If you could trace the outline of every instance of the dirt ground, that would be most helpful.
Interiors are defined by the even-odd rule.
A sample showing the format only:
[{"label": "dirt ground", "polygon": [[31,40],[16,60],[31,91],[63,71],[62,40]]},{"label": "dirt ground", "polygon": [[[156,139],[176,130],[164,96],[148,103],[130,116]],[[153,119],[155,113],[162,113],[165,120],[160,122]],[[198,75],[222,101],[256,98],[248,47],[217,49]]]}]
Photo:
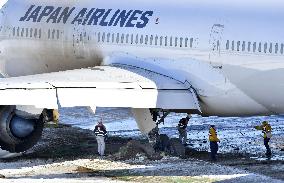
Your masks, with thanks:
[{"label": "dirt ground", "polygon": [[[148,160],[141,154],[134,160],[129,160],[125,162],[118,162],[114,164],[113,155],[118,152],[121,147],[126,145],[129,139],[118,137],[111,137],[107,140],[106,149],[106,157],[101,161],[96,154],[97,144],[93,132],[89,130],[85,130],[64,125],[56,126],[52,125],[45,129],[43,136],[39,143],[20,157],[7,160],[1,160],[0,164],[5,163],[30,162],[34,166],[40,166],[36,163],[32,163],[39,159],[41,163],[46,162],[49,164],[60,162],[72,162],[70,167],[73,167],[72,172],[77,172],[76,177],[86,174],[89,175],[83,180],[88,180],[94,177],[106,177],[116,181],[147,182],[159,182],[163,181],[168,182],[186,182],[190,181],[182,176],[186,174],[191,174],[190,182],[213,182],[225,180],[227,174],[238,182],[243,182],[252,181],[259,182],[259,180],[266,181],[278,182],[284,181],[284,162],[279,160],[275,161],[267,160],[262,161],[251,159],[251,155],[237,154],[238,153],[228,154],[219,154],[217,162],[212,163],[208,158],[208,152],[202,151],[197,151],[193,149],[187,148],[186,153],[186,158],[182,159],[173,157],[166,157],[157,162]],[[7,170],[2,169],[2,173],[5,177],[22,176],[22,174],[15,175]],[[199,168],[204,168],[206,172],[203,176],[191,169],[193,168]],[[228,167],[228,171],[225,175],[218,175],[223,167]],[[89,167],[91,161],[98,161],[96,167]],[[246,174],[246,179],[238,178],[238,175]],[[262,178],[249,177],[251,173],[261,177]],[[78,160],[82,160],[77,166],[73,166]],[[64,174],[72,177],[70,171]],[[228,172],[236,172],[237,176]],[[29,175],[27,172],[21,172],[25,175]],[[111,167],[118,167],[115,169],[108,169]],[[87,160],[86,167],[83,162]],[[107,162],[107,167],[102,165]],[[166,179],[162,176],[167,175]],[[140,139],[142,142],[146,139]],[[183,171],[180,170],[183,166]]]}]

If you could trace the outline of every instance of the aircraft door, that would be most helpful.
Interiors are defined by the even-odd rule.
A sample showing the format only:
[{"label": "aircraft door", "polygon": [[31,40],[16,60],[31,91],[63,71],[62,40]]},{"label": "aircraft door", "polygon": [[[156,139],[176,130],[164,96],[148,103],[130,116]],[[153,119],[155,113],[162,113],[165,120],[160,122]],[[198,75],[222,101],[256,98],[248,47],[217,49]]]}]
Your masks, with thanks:
[{"label": "aircraft door", "polygon": [[84,59],[85,57],[84,52],[85,54],[85,43],[86,33],[84,25],[78,24],[74,24],[73,33],[73,49],[74,55],[75,55],[77,59]]},{"label": "aircraft door", "polygon": [[224,29],[224,25],[220,24],[214,24],[212,27],[210,34],[210,42],[209,40],[210,47],[211,51],[210,49],[209,57],[211,65],[216,68],[222,68],[221,51],[223,33]]}]

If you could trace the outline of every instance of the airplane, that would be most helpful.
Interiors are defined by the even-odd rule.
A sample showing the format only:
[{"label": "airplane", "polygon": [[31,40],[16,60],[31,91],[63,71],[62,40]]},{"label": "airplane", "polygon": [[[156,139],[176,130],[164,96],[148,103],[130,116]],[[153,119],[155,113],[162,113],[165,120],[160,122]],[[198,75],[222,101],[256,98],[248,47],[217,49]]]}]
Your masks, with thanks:
[{"label": "airplane", "polygon": [[242,116],[284,114],[284,87],[283,83],[284,73],[284,34],[282,25],[284,4],[278,0],[265,1],[253,0],[249,1],[201,0],[169,0],[165,1],[135,0],[106,1],[100,0],[8,0],[0,10],[0,133],[0,142],[1,148],[10,152],[23,152],[35,145],[41,136],[46,111],[66,107],[84,106],[89,107],[95,112],[97,107],[116,107],[131,108],[141,133],[148,134],[156,127],[155,112],[164,113],[163,118],[170,112],[221,116]]}]

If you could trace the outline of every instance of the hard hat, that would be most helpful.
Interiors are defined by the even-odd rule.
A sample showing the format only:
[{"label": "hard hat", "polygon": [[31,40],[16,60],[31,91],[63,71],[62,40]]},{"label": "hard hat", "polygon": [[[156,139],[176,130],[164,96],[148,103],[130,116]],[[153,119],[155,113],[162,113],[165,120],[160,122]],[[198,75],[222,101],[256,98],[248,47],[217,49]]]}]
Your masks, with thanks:
[{"label": "hard hat", "polygon": [[262,123],[263,125],[267,125],[269,123],[267,121],[263,121]]}]

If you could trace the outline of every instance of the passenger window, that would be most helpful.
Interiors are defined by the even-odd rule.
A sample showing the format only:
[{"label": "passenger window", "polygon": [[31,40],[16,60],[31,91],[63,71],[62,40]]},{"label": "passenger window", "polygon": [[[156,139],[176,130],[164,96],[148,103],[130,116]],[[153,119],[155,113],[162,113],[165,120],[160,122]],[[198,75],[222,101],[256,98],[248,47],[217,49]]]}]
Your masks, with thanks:
[{"label": "passenger window", "polygon": [[135,43],[138,44],[139,40],[139,35],[137,34],[136,36]]},{"label": "passenger window", "polygon": [[159,44],[158,43],[158,36],[156,36],[155,39],[155,45]]},{"label": "passenger window", "polygon": [[141,35],[140,38],[140,44],[143,44],[143,35]]},{"label": "passenger window", "polygon": [[[60,37],[60,30],[57,30],[57,38],[59,41]],[[82,39],[83,41],[83,38]]]},{"label": "passenger window", "polygon": [[269,53],[272,53],[273,46],[271,42],[269,48]]},{"label": "passenger window", "polygon": [[256,44],[258,43],[254,42],[253,47],[253,52],[256,52]]},{"label": "passenger window", "polygon": [[99,43],[101,40],[101,33],[99,31],[97,35],[98,41]]},{"label": "passenger window", "polygon": [[33,35],[33,29],[31,27],[30,32],[30,36],[32,39]]},{"label": "passenger window", "polygon": [[40,28],[38,32],[39,36],[39,39],[41,39],[42,35],[41,29]]},{"label": "passenger window", "polygon": [[240,51],[240,41],[237,41],[237,51]]},{"label": "passenger window", "polygon": [[275,54],[278,54],[279,48],[279,46],[277,42],[275,45]]},{"label": "passenger window", "polygon": [[226,50],[229,50],[229,45],[230,41],[228,40],[227,39],[226,46]]},{"label": "passenger window", "polygon": [[[103,32],[102,35],[102,42],[105,42],[105,32]],[[83,40],[82,39],[82,41],[83,41]]]},{"label": "passenger window", "polygon": [[169,45],[168,44],[167,41],[168,43],[168,37],[166,35],[165,40],[165,46]]},{"label": "passenger window", "polygon": [[259,43],[258,50],[258,52],[261,52],[262,50],[262,45],[263,44]]},{"label": "passenger window", "polygon": [[110,41],[110,33],[108,33],[107,36],[107,43],[111,42]]},{"label": "passenger window", "polygon": [[190,41],[190,48],[194,47],[193,46],[193,38],[191,38]]},{"label": "passenger window", "polygon": [[34,33],[34,37],[37,38],[37,34],[38,34],[37,28],[35,28]]},{"label": "passenger window", "polygon": [[178,39],[179,38],[175,37],[175,47],[179,46],[178,45]]},{"label": "passenger window", "polygon": [[126,42],[128,45],[129,39],[129,34],[126,34]]},{"label": "passenger window", "polygon": [[29,35],[29,30],[30,29],[26,28],[26,37],[30,36]]},{"label": "passenger window", "polygon": [[148,35],[146,35],[145,38],[145,45],[149,44],[148,43]]},{"label": "passenger window", "polygon": [[188,47],[188,38],[185,38],[185,47]]},{"label": "passenger window", "polygon": [[264,53],[267,53],[267,43],[265,43],[264,46]]},{"label": "passenger window", "polygon": [[281,54],[283,54],[284,48],[284,44],[281,44],[281,51],[280,49]]},{"label": "passenger window", "polygon": [[173,37],[170,37],[170,46],[173,46]]},{"label": "passenger window", "polygon": [[233,52],[234,50],[234,45],[235,47],[234,42],[233,40],[232,42],[232,46],[231,47]]},{"label": "passenger window", "polygon": [[248,52],[252,51],[251,50],[251,42],[248,42]]},{"label": "passenger window", "polygon": [[164,45],[163,44],[163,36],[161,36],[160,39],[160,46]]},{"label": "passenger window", "polygon": [[20,34],[20,28],[18,26],[17,31],[17,35],[19,38]]},{"label": "passenger window", "polygon": [[48,33],[48,39],[50,39],[51,35],[51,30],[49,28]]},{"label": "passenger window", "polygon": [[111,42],[114,43],[114,33],[112,33],[111,38]]},{"label": "passenger window", "polygon": [[119,35],[120,37],[119,33],[117,33],[116,38],[116,42],[118,45],[119,42],[119,37],[120,39]]},{"label": "passenger window", "polygon": [[150,38],[150,45],[154,44],[153,43],[153,38],[154,40],[153,35],[151,35]]},{"label": "passenger window", "polygon": [[180,47],[183,47],[183,38],[180,38]]},{"label": "passenger window", "polygon": [[134,36],[135,35],[131,34],[131,44],[135,43],[134,42]]},{"label": "passenger window", "polygon": [[243,41],[242,46],[242,50],[244,53],[245,49],[246,43],[247,42]]},{"label": "passenger window", "polygon": [[122,34],[121,37],[121,42],[123,45],[124,41],[124,34]]},{"label": "passenger window", "polygon": [[13,36],[17,35],[16,34],[16,28],[14,26],[13,31]]}]

